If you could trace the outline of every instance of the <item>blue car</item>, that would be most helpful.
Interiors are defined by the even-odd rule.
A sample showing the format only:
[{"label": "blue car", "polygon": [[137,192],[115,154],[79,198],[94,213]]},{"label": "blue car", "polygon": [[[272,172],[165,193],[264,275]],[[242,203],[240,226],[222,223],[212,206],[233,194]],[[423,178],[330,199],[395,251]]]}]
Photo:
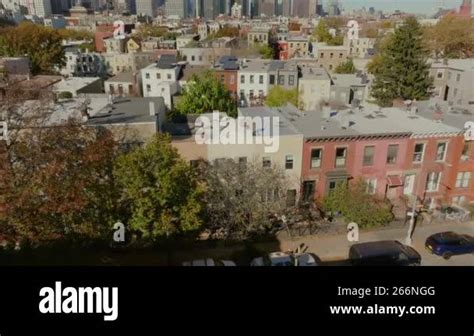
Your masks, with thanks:
[{"label": "blue car", "polygon": [[452,256],[455,255],[469,254],[474,253],[474,237],[467,235],[463,235],[452,232],[444,232],[442,233],[434,234],[427,239],[425,245],[428,250],[432,253],[436,255],[441,256],[447,260]]}]

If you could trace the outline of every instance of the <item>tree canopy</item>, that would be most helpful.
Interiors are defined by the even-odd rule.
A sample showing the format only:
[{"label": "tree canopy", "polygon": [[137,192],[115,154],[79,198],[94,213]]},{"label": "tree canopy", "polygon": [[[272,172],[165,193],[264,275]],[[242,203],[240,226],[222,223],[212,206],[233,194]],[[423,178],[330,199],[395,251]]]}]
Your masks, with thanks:
[{"label": "tree canopy", "polygon": [[208,71],[199,76],[195,75],[189,80],[185,88],[181,99],[175,108],[182,114],[199,114],[211,112],[217,110],[221,112],[225,112],[230,116],[236,117],[237,111],[237,107],[236,102],[232,96],[230,91],[220,82],[212,71]]},{"label": "tree canopy", "polygon": [[470,58],[474,57],[474,18],[467,18],[454,15],[446,15],[436,25],[425,28],[425,39],[427,40],[427,44],[434,57],[453,58]]},{"label": "tree canopy", "polygon": [[[324,42],[331,46],[342,45],[344,38],[340,31],[341,25],[344,22],[340,19],[334,18],[328,18],[326,19],[321,19],[318,24],[314,31],[312,36],[319,42]],[[337,32],[334,36],[330,33],[330,29],[333,29]]]},{"label": "tree canopy", "polygon": [[368,69],[375,73],[375,78],[373,84],[371,94],[381,106],[390,106],[395,98],[420,100],[427,97],[432,84],[432,80],[429,75],[429,65],[427,61],[429,53],[423,43],[423,33],[417,19],[410,17],[405,20],[403,25],[398,28],[383,47],[380,48],[380,54],[375,67]]},{"label": "tree canopy", "polygon": [[41,73],[46,74],[53,73],[56,67],[65,65],[64,50],[62,44],[62,38],[58,31],[42,25],[37,25],[26,21],[17,26],[5,28],[0,32],[0,55],[12,57],[23,56],[29,56],[33,74]]},{"label": "tree canopy", "polygon": [[284,106],[290,103],[297,107],[298,105],[298,90],[296,89],[289,90],[285,89],[280,86],[275,86],[270,89],[266,99],[266,105],[270,107],[275,107]]},{"label": "tree canopy", "polygon": [[143,147],[139,147],[128,153],[122,155],[117,159],[114,170],[114,176],[122,191],[122,202],[128,206],[130,213],[128,223],[131,229],[141,233],[144,238],[152,240],[163,237],[184,233],[198,229],[202,223],[201,215],[202,207],[200,201],[204,190],[198,182],[189,165],[181,159],[176,149],[170,145],[170,137],[162,134],[157,134]]},{"label": "tree canopy", "polygon": [[364,181],[360,179],[351,184],[343,182],[338,183],[335,189],[324,198],[322,204],[325,210],[334,214],[338,212],[342,215],[347,222],[355,222],[361,227],[374,227],[387,224],[393,219],[393,215],[391,211],[391,205],[389,201],[377,198],[376,196],[367,193],[367,185]]},{"label": "tree canopy", "polygon": [[335,72],[335,73],[340,74],[353,74],[357,72],[357,71],[354,64],[352,59],[348,59],[346,62],[342,63],[336,67]]}]

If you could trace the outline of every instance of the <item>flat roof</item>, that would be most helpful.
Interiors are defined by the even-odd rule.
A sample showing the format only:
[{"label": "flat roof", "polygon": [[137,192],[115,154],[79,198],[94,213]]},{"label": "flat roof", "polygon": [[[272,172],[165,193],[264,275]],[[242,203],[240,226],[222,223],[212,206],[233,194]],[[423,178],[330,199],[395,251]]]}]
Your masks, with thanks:
[{"label": "flat roof", "polygon": [[98,81],[102,80],[98,77],[71,77],[67,78],[64,78],[60,81],[54,84],[53,86],[53,90],[57,92],[61,92],[71,90],[76,91],[97,81]]},{"label": "flat roof", "polygon": [[117,75],[106,80],[106,82],[134,82],[134,73],[132,72],[124,72],[117,74]]},{"label": "flat roof", "polygon": [[156,122],[156,117],[150,115],[150,102],[154,102],[156,113],[163,112],[166,110],[163,97],[147,97],[145,98],[128,98],[118,99],[112,104],[108,104],[96,114],[90,117],[86,124],[97,126],[101,125],[120,124],[147,123]]}]

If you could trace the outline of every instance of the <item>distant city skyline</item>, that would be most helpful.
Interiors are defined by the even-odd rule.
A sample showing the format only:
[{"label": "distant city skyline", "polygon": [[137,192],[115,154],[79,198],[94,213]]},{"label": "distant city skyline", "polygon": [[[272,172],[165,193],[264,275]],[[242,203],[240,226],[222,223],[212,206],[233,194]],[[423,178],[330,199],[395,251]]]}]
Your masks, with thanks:
[{"label": "distant city skyline", "polygon": [[[436,8],[443,4],[448,8],[459,8],[463,0],[388,0],[339,0],[339,2],[345,10],[358,9],[364,7],[368,8],[373,7],[377,10],[389,11],[393,11],[398,9],[402,11],[415,13],[428,14],[434,13]],[[325,0],[324,2],[325,6],[329,0]]]}]

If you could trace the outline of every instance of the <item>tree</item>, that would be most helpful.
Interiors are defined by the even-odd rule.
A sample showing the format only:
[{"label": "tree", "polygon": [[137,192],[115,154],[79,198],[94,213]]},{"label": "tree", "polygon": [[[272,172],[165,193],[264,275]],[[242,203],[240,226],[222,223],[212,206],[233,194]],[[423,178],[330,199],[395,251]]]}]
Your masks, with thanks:
[{"label": "tree", "polygon": [[432,80],[429,75],[428,52],[423,43],[423,34],[420,26],[415,18],[410,17],[405,20],[403,25],[397,29],[387,44],[380,52],[380,67],[376,69],[376,72],[371,94],[380,106],[390,106],[394,99],[400,98],[403,99],[420,100],[428,97],[430,88],[432,84]]},{"label": "tree", "polygon": [[474,18],[468,18],[455,15],[446,15],[434,26],[425,28],[425,37],[428,47],[435,58],[470,58],[474,57]]},{"label": "tree", "polygon": [[342,63],[336,67],[335,72],[335,73],[340,74],[353,74],[357,72],[352,59],[348,59],[346,62]]},{"label": "tree", "polygon": [[26,21],[17,26],[3,29],[0,33],[0,55],[13,57],[26,55],[30,58],[32,74],[45,73],[53,73],[57,67],[65,65],[64,50],[61,35],[55,30],[41,25],[37,25]]},{"label": "tree", "polygon": [[293,106],[298,106],[298,89],[287,90],[279,86],[275,86],[270,89],[266,99],[266,105],[270,107],[275,107],[284,106],[289,103],[295,105]]},{"label": "tree", "polygon": [[0,185],[6,185],[5,190],[7,221],[2,231],[7,231],[12,240],[25,239],[35,244],[68,238],[83,237],[89,239],[102,238],[108,235],[113,224],[120,213],[116,207],[116,191],[112,174],[113,162],[116,150],[116,144],[110,132],[100,130],[79,125],[71,120],[64,124],[51,126],[48,122],[54,109],[50,101],[42,100],[24,106],[25,102],[19,105],[7,104],[2,105],[1,113],[6,113],[8,118],[10,142],[6,149],[6,157],[3,166],[5,174],[0,175]]},{"label": "tree", "polygon": [[194,75],[188,83],[176,108],[181,114],[199,114],[211,112],[217,110],[221,112],[225,112],[230,116],[236,117],[237,113],[236,101],[233,98],[230,92],[216,77],[212,71],[208,71],[200,76]]},{"label": "tree", "polygon": [[129,209],[130,217],[127,223],[131,229],[141,234],[145,239],[154,240],[161,238],[184,233],[198,229],[202,224],[201,214],[202,210],[201,199],[204,189],[198,182],[189,165],[181,159],[176,149],[170,145],[170,136],[159,134],[154,137],[144,146],[122,155],[116,161],[114,175],[122,191],[122,197],[121,201]]},{"label": "tree", "polygon": [[246,239],[253,235],[268,232],[273,226],[272,218],[279,218],[288,210],[286,194],[290,182],[282,169],[275,167],[262,167],[262,161],[257,159],[244,163],[238,163],[233,160],[220,160],[215,164],[205,166],[203,174],[207,190],[204,200],[206,217],[206,229],[222,238]]},{"label": "tree", "polygon": [[265,59],[274,59],[275,57],[275,50],[271,45],[267,44],[257,44],[256,47],[257,50],[260,55]]},{"label": "tree", "polygon": [[150,24],[141,24],[135,32],[134,35],[135,36],[139,38],[144,39],[150,37],[161,37],[165,35],[168,31],[168,30],[169,29],[158,26]]},{"label": "tree", "polygon": [[[318,24],[313,33],[313,37],[317,39],[318,42],[322,42],[326,43],[331,46],[337,46],[343,44],[344,37],[339,33],[342,21],[339,19],[321,19]],[[337,32],[334,36],[330,33],[329,29],[333,29]]]},{"label": "tree", "polygon": [[389,201],[381,199],[367,193],[367,186],[365,182],[361,180],[357,180],[354,184],[350,184],[342,182],[337,184],[335,189],[328,195],[324,198],[322,203],[324,210],[333,214],[338,213],[342,214],[346,222],[355,222],[361,227],[374,227],[388,224],[393,219],[393,215],[391,211],[391,205]]}]

